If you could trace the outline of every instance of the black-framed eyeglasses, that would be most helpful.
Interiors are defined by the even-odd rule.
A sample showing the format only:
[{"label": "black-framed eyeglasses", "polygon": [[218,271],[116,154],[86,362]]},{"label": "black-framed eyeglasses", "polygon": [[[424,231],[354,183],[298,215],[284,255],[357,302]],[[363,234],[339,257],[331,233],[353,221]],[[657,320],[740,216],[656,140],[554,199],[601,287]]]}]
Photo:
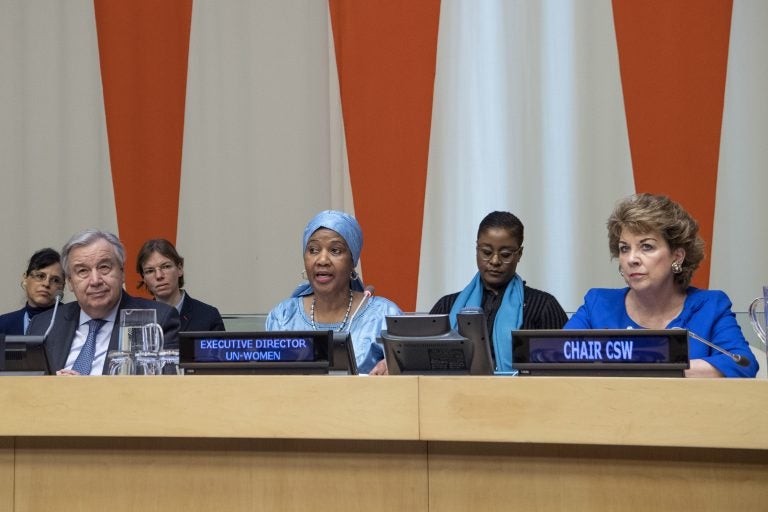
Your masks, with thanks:
[{"label": "black-framed eyeglasses", "polygon": [[172,263],[165,263],[156,267],[146,267],[142,269],[142,276],[147,277],[154,276],[157,272],[161,272],[164,274],[168,272],[176,266]]},{"label": "black-framed eyeglasses", "polygon": [[48,274],[44,272],[40,271],[32,271],[28,273],[28,277],[32,278],[35,282],[44,282],[48,281],[50,285],[61,287],[64,283],[64,278],[60,276],[52,274]]},{"label": "black-framed eyeglasses", "polygon": [[489,247],[483,246],[477,246],[476,249],[478,257],[483,261],[488,262],[492,260],[495,255],[502,264],[510,264],[521,252],[523,248],[522,246],[515,249],[510,249],[504,248],[499,251],[495,251]]}]

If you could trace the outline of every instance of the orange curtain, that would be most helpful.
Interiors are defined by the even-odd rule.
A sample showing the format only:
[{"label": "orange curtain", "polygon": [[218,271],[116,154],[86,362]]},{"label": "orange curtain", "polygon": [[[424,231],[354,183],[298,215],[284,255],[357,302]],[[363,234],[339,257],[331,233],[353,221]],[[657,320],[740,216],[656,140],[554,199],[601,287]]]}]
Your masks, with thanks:
[{"label": "orange curtain", "polygon": [[138,276],[134,270],[136,253],[146,239],[160,237],[166,238],[175,243],[177,227],[186,87],[192,0],[134,0],[127,2],[94,0],[113,185],[115,197],[119,235],[126,247],[126,285],[129,292],[135,293]]},{"label": "orange curtain", "polygon": [[665,193],[682,204],[699,222],[701,235],[707,243],[707,257],[694,277],[693,285],[708,288],[720,142],[732,7],[731,0],[714,0],[642,2],[631,0],[613,0],[613,6],[622,82],[635,183],[637,192]]},{"label": "orange curtain", "polygon": [[412,1],[408,0],[375,1],[329,0],[333,30],[351,182],[356,215],[364,231],[365,243],[362,257],[366,283],[376,286],[377,293],[393,300],[404,310],[415,310],[426,181],[440,5],[439,0]]}]

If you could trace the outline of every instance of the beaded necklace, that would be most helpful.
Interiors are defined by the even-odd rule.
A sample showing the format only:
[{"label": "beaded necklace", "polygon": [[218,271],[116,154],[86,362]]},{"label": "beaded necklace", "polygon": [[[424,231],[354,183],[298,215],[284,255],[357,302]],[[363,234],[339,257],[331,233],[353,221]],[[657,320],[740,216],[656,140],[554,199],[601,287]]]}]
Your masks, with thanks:
[{"label": "beaded necklace", "polygon": [[[339,326],[338,331],[342,331],[346,324],[350,313],[353,302],[353,292],[350,288],[349,302],[344,318]],[[315,322],[315,298],[313,295],[310,311],[311,315],[311,325],[313,330],[317,330]]]}]

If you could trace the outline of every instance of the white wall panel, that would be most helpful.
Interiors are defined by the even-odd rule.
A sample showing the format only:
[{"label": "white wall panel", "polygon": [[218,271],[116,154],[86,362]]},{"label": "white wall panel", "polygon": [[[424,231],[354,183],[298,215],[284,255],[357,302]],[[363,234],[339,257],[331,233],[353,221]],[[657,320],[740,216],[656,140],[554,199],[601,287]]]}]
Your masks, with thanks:
[{"label": "white wall panel", "polygon": [[[91,227],[116,231],[117,225],[109,163],[96,31],[92,0],[74,0],[63,2],[40,0],[3,0],[0,4],[0,174],[3,184],[0,190],[3,249],[0,253],[0,312],[21,308],[25,298],[19,284],[29,258],[35,250],[47,246],[59,249],[74,232]],[[69,292],[64,300],[71,300]]]},{"label": "white wall panel", "polygon": [[552,0],[540,2],[489,0],[476,2],[442,1],[437,66],[417,310],[428,310],[441,295],[462,289],[476,271],[474,245],[478,223],[490,210],[510,210],[526,224],[525,253],[517,270],[530,285],[554,293],[566,310],[573,311],[582,301],[583,293],[592,286],[617,286],[622,285],[608,254],[605,222],[616,200],[634,191],[610,0],[587,2]]},{"label": "white wall panel", "polygon": [[[266,312],[298,284],[303,267],[301,241],[304,225],[315,212],[328,208],[343,195],[343,181],[337,175],[332,179],[332,150],[338,166],[337,148],[331,149],[330,80],[328,4],[312,0],[219,2],[204,0],[193,3],[193,10],[179,220],[178,248],[184,257],[188,292],[219,307],[222,312]],[[335,113],[336,131],[340,116]]]},{"label": "white wall panel", "polygon": [[732,299],[735,311],[745,311],[750,301],[762,293],[762,285],[768,284],[768,207],[766,201],[768,190],[768,86],[768,3],[761,0],[735,0],[732,19],[718,177],[710,287],[725,290]]}]

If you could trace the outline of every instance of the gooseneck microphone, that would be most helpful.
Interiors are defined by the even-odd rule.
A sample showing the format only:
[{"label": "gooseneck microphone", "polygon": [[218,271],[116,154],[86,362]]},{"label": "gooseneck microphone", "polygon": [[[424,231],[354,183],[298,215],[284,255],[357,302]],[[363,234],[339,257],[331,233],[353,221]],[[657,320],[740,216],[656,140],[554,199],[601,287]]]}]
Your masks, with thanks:
[{"label": "gooseneck microphone", "polygon": [[54,324],[57,310],[59,304],[63,298],[63,294],[64,294],[63,290],[58,290],[60,291],[56,294],[52,317],[48,327],[44,334],[44,338],[46,338],[50,332]]},{"label": "gooseneck microphone", "polygon": [[363,292],[363,298],[360,303],[355,310],[349,320],[348,325],[347,323],[348,331],[351,326],[353,320],[360,309],[367,300],[373,295],[375,291],[375,287],[371,285],[365,285]]},{"label": "gooseneck microphone", "polygon": [[[746,358],[738,354],[736,354],[726,350],[688,330],[688,335],[692,338],[723,354],[733,359],[734,362],[741,366],[746,367],[750,365],[750,361]],[[685,328],[679,327],[674,327],[674,329],[683,329]]]}]

